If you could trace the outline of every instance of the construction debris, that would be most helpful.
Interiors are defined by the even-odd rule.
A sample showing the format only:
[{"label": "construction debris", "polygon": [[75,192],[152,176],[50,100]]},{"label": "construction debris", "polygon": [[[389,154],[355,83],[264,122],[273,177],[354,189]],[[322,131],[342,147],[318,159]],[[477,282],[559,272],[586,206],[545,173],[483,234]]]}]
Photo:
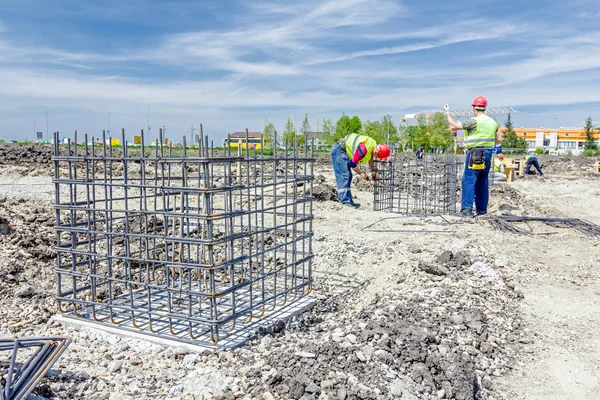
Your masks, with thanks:
[{"label": "construction debris", "polygon": [[513,223],[526,222],[541,222],[549,226],[561,228],[571,228],[591,237],[600,237],[600,226],[587,221],[573,218],[556,218],[540,217],[524,216],[501,215],[490,218],[490,223],[495,229],[507,231],[508,232],[527,235],[533,233],[513,225]]}]

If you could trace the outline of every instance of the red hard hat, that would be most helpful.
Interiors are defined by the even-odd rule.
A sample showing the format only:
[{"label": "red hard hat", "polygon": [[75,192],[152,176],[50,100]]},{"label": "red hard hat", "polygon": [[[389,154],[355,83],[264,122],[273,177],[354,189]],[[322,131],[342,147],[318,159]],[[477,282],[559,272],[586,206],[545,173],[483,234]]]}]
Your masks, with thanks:
[{"label": "red hard hat", "polygon": [[378,147],[379,154],[379,158],[383,160],[390,156],[391,151],[388,145],[384,143],[380,143]]},{"label": "red hard hat", "polygon": [[472,107],[487,107],[487,99],[483,96],[479,96],[475,98],[472,104]]}]

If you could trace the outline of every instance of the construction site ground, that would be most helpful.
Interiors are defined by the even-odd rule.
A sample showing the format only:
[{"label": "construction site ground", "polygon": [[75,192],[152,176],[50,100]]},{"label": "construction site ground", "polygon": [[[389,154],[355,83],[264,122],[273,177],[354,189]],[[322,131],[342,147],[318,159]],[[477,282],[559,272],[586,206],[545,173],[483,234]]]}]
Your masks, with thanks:
[{"label": "construction site ground", "polygon": [[[314,215],[314,308],[282,326],[274,326],[257,333],[257,338],[237,350],[208,353],[123,338],[97,330],[65,328],[52,318],[56,313],[55,245],[52,172],[49,153],[31,155],[27,148],[12,147],[10,163],[0,167],[0,336],[32,336],[65,335],[74,340],[31,398],[85,399],[394,399],[480,398],[485,399],[600,399],[600,241],[572,229],[554,228],[540,223],[520,224],[535,235],[520,235],[492,229],[486,218],[464,219],[456,216],[406,217],[373,211],[372,183],[356,181],[352,191],[362,208],[354,211],[331,200],[335,193],[333,173],[327,154],[319,155],[316,168]],[[581,218],[600,225],[600,175],[592,174],[593,159],[544,157],[545,174],[491,187],[490,213]],[[0,355],[3,364],[7,355]]]}]

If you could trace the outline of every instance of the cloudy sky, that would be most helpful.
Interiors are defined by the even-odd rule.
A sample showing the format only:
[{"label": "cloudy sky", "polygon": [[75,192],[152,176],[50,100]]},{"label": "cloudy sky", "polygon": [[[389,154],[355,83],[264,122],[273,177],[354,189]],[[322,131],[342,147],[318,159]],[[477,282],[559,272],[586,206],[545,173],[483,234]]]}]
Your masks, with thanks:
[{"label": "cloudy sky", "polygon": [[520,112],[514,116],[516,126],[578,126],[589,115],[600,123],[600,12],[595,1],[529,1],[443,2],[380,0],[326,0],[290,1],[241,0],[200,1],[168,0],[154,1],[4,0],[0,1],[0,137],[32,139],[34,128],[46,132],[46,110],[50,132],[58,130],[63,134],[77,131],[97,134],[110,125],[114,133],[124,127],[129,137],[147,127],[149,111],[152,137],[163,124],[172,141],[189,132],[191,125],[203,124],[206,132],[219,142],[227,132],[246,129],[261,130],[266,117],[275,123],[280,132],[288,115],[300,121],[306,111],[314,127],[317,118],[332,117],[335,121],[343,112],[374,120],[389,112],[397,123],[404,114],[439,107],[448,101],[456,109],[468,108],[474,96],[484,94],[492,106],[512,106]]}]

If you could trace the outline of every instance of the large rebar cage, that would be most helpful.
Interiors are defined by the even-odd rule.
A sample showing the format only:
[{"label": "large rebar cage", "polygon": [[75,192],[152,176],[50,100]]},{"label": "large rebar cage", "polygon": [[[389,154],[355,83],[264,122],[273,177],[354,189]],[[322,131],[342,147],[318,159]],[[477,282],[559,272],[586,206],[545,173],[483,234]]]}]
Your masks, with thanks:
[{"label": "large rebar cage", "polygon": [[426,154],[421,158],[417,158],[414,154],[398,153],[386,160],[377,162],[378,179],[375,183],[374,192],[374,210],[398,213],[408,215],[447,214],[455,213],[458,187],[459,158],[452,154]]},{"label": "large rebar cage", "polygon": [[[206,138],[194,149],[187,147],[184,139],[182,149],[163,147],[162,133],[153,149],[143,145],[135,149],[129,148],[122,132],[122,150],[104,144],[94,147],[87,134],[82,145],[59,146],[56,133],[53,159],[55,168],[58,299],[60,311],[68,316],[166,338],[195,342],[210,338],[213,343],[233,335],[245,326],[254,326],[259,319],[289,307],[311,292],[312,247],[312,195],[314,155],[306,149],[279,150],[252,149],[216,151]],[[103,134],[102,143],[112,143],[107,138]]]}]

